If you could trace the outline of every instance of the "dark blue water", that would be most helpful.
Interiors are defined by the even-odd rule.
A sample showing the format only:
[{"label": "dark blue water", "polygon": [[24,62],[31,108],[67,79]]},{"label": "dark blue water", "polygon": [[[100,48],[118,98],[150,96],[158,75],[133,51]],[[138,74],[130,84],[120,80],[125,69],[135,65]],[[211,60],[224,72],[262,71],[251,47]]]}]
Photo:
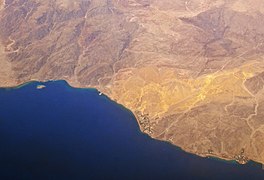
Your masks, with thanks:
[{"label": "dark blue water", "polygon": [[11,179],[11,180],[22,179],[31,180],[68,179],[77,180],[116,179],[124,180],[131,179],[135,180],[140,179],[158,179],[162,180],[167,179],[264,179],[264,172],[259,165],[252,162],[244,166],[206,158],[202,158],[186,153],[167,143],[154,140],[141,133],[133,115],[127,110],[103,96],[99,96],[96,90],[75,89],[70,87],[63,81],[45,83],[47,89],[37,90],[36,86],[40,83],[32,83],[17,89],[0,89],[0,180]]}]

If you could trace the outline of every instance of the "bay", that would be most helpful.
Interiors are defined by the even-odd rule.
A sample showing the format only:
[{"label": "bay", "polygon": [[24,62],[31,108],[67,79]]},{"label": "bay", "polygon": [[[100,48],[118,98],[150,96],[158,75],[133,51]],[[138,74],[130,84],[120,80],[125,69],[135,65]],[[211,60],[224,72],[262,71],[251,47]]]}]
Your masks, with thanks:
[{"label": "bay", "polygon": [[[123,180],[130,179],[162,179],[264,179],[264,171],[258,163],[250,162],[244,166],[235,163],[200,157],[187,153],[168,143],[152,139],[141,132],[133,114],[128,110],[114,102],[105,96],[99,96],[99,92],[94,89],[84,89],[72,88],[64,81],[51,81],[46,83],[32,82],[18,88],[0,89],[0,179],[28,179],[63,179],[84,180],[91,179],[119,179]],[[46,85],[45,89],[37,89],[37,85]]]}]

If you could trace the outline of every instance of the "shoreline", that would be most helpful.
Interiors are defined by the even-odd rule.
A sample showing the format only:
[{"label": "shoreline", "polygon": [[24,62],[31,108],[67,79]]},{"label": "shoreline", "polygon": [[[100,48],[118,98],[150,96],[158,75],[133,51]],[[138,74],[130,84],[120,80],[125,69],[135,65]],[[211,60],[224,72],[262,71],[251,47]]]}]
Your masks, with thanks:
[{"label": "shoreline", "polygon": [[[260,166],[263,170],[264,164],[261,163],[250,159],[245,163],[239,163],[237,160],[220,156],[219,156],[212,154],[201,154],[190,152],[187,151],[182,148],[181,147],[174,144],[169,141],[158,139],[153,137],[149,134],[143,132],[139,123],[139,121],[135,113],[131,110],[127,108],[123,105],[112,99],[102,91],[95,87],[80,87],[76,84],[75,83],[70,81],[70,80],[61,79],[57,80],[50,79],[50,80],[39,81],[37,80],[33,80],[22,83],[17,84],[19,85],[12,86],[8,86],[4,87],[0,86],[0,89],[4,89],[15,90],[34,83],[39,83],[43,84],[45,83],[61,81],[71,88],[75,89],[86,90],[93,90],[97,91],[99,96],[106,98],[119,106],[123,109],[131,114],[135,119],[137,123],[138,129],[139,127],[139,132],[150,137],[152,139],[158,141],[164,142],[173,146],[178,150],[193,155],[203,158],[207,158],[218,161],[221,161],[225,163],[229,163],[239,165],[246,165],[252,162]],[[98,93],[102,93],[102,95],[101,95]],[[44,86],[47,87],[48,89],[48,86]]]}]

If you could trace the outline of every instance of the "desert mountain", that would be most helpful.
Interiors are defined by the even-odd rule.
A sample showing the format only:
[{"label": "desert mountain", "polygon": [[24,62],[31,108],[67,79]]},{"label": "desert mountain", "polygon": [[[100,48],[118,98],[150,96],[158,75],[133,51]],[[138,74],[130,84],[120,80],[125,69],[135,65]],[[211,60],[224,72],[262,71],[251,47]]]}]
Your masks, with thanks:
[{"label": "desert mountain", "polygon": [[91,87],[96,88],[117,102],[130,109],[135,115],[142,131],[157,139],[171,142],[186,151],[202,156],[213,156],[229,160],[234,159],[241,163],[245,163],[250,159],[264,164],[264,41],[264,1],[260,0],[249,1],[245,0],[44,0],[2,0],[0,15],[0,86],[5,87],[18,85],[33,80],[43,81],[63,79],[68,81],[74,87]]}]

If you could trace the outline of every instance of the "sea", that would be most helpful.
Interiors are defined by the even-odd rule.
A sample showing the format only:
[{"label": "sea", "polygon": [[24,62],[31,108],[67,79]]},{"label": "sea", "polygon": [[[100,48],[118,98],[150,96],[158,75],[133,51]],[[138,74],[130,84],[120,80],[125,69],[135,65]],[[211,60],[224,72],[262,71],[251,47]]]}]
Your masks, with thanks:
[{"label": "sea", "polygon": [[[52,81],[44,83],[36,82],[31,82],[19,87],[0,89],[0,180],[99,180],[170,180],[207,179],[212,180],[217,179],[221,180],[236,179],[264,179],[264,171],[260,163],[250,162],[245,165],[240,165],[235,162],[209,158],[203,158],[183,151],[179,148],[169,143],[153,139],[141,132],[134,116],[129,110],[111,100],[106,96],[102,95],[95,89],[84,89],[72,88],[64,81]],[[37,89],[37,85],[46,85],[45,89]]]}]

